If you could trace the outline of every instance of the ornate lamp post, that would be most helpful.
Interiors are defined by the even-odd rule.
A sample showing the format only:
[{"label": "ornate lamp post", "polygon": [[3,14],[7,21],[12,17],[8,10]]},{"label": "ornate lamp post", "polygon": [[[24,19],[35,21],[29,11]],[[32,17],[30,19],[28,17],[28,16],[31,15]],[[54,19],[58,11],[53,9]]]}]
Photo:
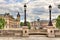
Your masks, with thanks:
[{"label": "ornate lamp post", "polygon": [[58,5],[59,10],[60,9],[60,5]]},{"label": "ornate lamp post", "polygon": [[51,19],[51,10],[52,6],[50,4],[49,6],[49,22],[48,26],[53,26]]},{"label": "ornate lamp post", "polygon": [[26,19],[26,7],[27,7],[25,3],[24,6],[24,26],[27,26]]}]

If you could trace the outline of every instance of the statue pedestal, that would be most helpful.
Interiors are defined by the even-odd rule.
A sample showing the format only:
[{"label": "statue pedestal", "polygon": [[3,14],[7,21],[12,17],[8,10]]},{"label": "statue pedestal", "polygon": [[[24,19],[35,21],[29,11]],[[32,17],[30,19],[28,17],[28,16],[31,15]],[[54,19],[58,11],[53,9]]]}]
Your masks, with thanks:
[{"label": "statue pedestal", "polygon": [[48,26],[47,29],[47,33],[48,31],[47,36],[50,37],[55,37],[54,31],[54,27],[52,26]]},{"label": "statue pedestal", "polygon": [[29,31],[28,26],[24,26],[22,27],[23,29],[23,37],[25,37],[29,36]]}]

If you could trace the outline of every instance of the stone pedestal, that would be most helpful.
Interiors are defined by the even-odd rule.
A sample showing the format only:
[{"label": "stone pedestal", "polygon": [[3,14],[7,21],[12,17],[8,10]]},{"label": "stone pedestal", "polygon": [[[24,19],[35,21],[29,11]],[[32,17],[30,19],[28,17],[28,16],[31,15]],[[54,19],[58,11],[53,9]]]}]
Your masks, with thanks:
[{"label": "stone pedestal", "polygon": [[48,26],[47,29],[47,33],[48,31],[47,36],[50,37],[55,37],[54,31],[54,27],[52,26]]},{"label": "stone pedestal", "polygon": [[29,31],[28,26],[23,26],[23,37],[25,37],[29,36]]}]

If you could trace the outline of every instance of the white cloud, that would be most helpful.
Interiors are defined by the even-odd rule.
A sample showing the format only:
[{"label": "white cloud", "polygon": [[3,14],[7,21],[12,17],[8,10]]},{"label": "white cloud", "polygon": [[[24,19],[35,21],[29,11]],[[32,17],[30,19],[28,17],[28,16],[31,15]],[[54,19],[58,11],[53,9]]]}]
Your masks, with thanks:
[{"label": "white cloud", "polygon": [[[27,15],[28,15],[27,20],[32,21],[35,20],[35,17],[37,16],[40,17],[41,19],[46,19],[47,18],[48,19],[47,17],[50,17],[48,16],[49,13],[48,12],[50,11],[48,10],[49,8],[48,7],[51,4],[52,5],[52,11],[54,11],[55,12],[56,11],[57,13],[52,13],[52,18],[56,18],[57,15],[59,15],[59,9],[57,7],[58,4],[60,4],[60,0],[23,0],[23,2],[16,2],[16,0],[9,0],[10,3],[7,4],[5,4],[6,2],[5,0],[0,0],[0,2],[1,4],[0,4],[0,13],[5,13],[5,12],[8,12],[12,14],[12,13],[15,13],[16,15],[17,11],[19,11],[21,13],[21,15],[24,15],[23,11],[24,12],[24,7],[23,7],[24,3],[29,3],[27,4]],[[33,9],[37,8],[38,10],[37,11],[41,11],[42,8],[43,11],[46,11],[47,13],[42,12],[42,15],[36,15],[41,12],[38,12],[36,14],[34,12],[32,12],[32,9],[34,11]],[[41,8],[39,9],[39,8]],[[45,8],[43,9],[43,8]],[[56,10],[57,9],[57,10]],[[58,10],[58,11],[57,11]],[[14,15],[14,14],[13,14]]]},{"label": "white cloud", "polygon": [[5,0],[0,0],[0,2],[5,2]]}]

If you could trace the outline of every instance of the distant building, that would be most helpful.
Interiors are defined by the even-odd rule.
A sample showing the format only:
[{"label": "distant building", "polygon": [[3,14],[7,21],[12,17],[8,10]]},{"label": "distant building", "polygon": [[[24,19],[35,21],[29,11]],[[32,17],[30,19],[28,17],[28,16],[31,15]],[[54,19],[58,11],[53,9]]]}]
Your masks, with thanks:
[{"label": "distant building", "polygon": [[49,22],[46,20],[41,20],[41,22],[40,22],[42,27],[47,27]]},{"label": "distant building", "polygon": [[[30,23],[32,30],[34,28],[35,30],[36,27],[43,28],[48,26],[49,21],[47,20],[41,20],[39,21],[35,21]],[[52,20],[53,27],[56,27],[56,20]]]},{"label": "distant building", "polygon": [[[41,24],[42,27],[47,27],[49,22],[48,20],[41,20],[40,24]],[[56,27],[56,20],[54,18],[52,21],[53,27]]]},{"label": "distant building", "polygon": [[4,18],[6,22],[5,28],[16,28],[20,27],[20,15],[18,11],[17,18],[16,19],[12,18],[14,17],[8,13],[2,14],[0,14],[0,18]]},{"label": "distant building", "polygon": [[30,23],[31,27],[31,29],[39,29],[40,27],[40,20],[38,18],[37,21],[34,21]]}]

